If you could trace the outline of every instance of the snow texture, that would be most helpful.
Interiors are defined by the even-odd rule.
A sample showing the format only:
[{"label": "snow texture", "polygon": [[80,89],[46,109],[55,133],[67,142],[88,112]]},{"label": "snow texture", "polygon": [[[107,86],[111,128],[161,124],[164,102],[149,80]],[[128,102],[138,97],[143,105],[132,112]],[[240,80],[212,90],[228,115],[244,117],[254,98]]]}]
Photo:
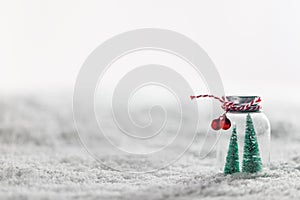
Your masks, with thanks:
[{"label": "snow texture", "polygon": [[[113,171],[93,159],[80,144],[77,139],[72,118],[71,105],[62,105],[59,101],[52,105],[45,103],[41,100],[37,100],[33,98],[16,97],[12,98],[1,98],[0,107],[0,199],[234,199],[300,199],[300,135],[297,131],[297,124],[278,117],[271,118],[274,134],[272,140],[272,163],[269,169],[265,169],[262,173],[254,175],[240,174],[224,176],[221,172],[216,171],[212,166],[203,165],[202,162],[192,150],[188,151],[179,161],[168,167],[152,173],[136,174]],[[129,158],[122,164],[127,165],[133,164],[142,165],[144,161]]]}]

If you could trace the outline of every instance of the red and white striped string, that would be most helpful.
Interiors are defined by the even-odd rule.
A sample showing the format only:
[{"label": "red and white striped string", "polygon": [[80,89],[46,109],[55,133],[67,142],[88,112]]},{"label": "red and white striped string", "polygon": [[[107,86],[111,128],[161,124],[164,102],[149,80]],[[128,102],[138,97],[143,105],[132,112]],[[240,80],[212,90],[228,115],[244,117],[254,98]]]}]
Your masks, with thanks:
[{"label": "red and white striped string", "polygon": [[226,111],[226,112],[231,111],[256,111],[262,108],[259,104],[261,102],[261,98],[259,97],[257,97],[248,103],[243,105],[235,104],[233,103],[235,102],[227,101],[225,97],[223,96],[220,98],[216,96],[207,94],[203,94],[205,95],[191,96],[190,95],[191,100],[195,99],[196,98],[212,98],[222,103],[222,109]]}]

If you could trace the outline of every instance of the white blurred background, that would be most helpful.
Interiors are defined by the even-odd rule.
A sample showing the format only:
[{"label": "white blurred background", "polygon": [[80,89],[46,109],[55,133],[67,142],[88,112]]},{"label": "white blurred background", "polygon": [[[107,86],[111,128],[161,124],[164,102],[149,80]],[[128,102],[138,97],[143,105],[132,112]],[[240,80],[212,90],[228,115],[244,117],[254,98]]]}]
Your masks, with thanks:
[{"label": "white blurred background", "polygon": [[[299,191],[299,181],[300,157],[299,153],[300,127],[298,117],[300,109],[298,88],[300,84],[300,0],[254,0],[250,1],[232,0],[125,0],[86,0],[26,0],[2,0],[0,5],[0,155],[0,196],[11,194],[19,195],[40,194],[53,195],[61,192],[66,194],[73,193],[83,194],[85,199],[89,193],[95,196],[95,192],[110,194],[113,182],[119,195],[128,194],[129,200],[135,194],[141,191],[141,187],[151,195],[172,193],[177,194],[178,188],[172,185],[181,184],[188,188],[182,194],[190,194],[191,186],[198,181],[207,180],[203,185],[195,185],[195,194],[199,194],[199,188],[203,188],[205,197],[227,194],[231,197],[247,194],[253,200],[253,191],[264,197],[268,194],[278,196]],[[167,181],[157,180],[161,176],[153,177],[153,186],[148,188],[149,175],[145,176],[148,184],[140,183],[140,178],[132,179],[124,176],[124,186],[111,172],[104,171],[100,168],[96,176],[91,177],[91,166],[98,170],[97,165],[88,159],[86,154],[77,154],[81,146],[76,137],[72,112],[72,94],[77,75],[83,62],[96,47],[113,36],[127,31],[141,28],[159,28],[172,30],[180,33],[195,41],[204,49],[214,62],[222,78],[226,95],[262,95],[264,111],[270,119],[272,130],[272,157],[280,157],[284,162],[272,169],[271,176],[254,180],[249,186],[249,178],[235,183],[228,189],[228,179],[220,179],[214,175],[206,176],[199,164],[202,160],[198,159],[199,146],[192,148],[186,163],[177,169],[177,179],[174,178],[174,168],[161,177]],[[127,162],[116,161],[117,166],[121,163],[140,167],[147,164],[130,158]],[[31,97],[44,96],[49,106]],[[60,187],[60,183],[71,186],[64,189]],[[138,184],[133,189],[129,188],[134,181]],[[103,177],[103,183],[99,185],[99,177]],[[201,105],[209,104],[210,102],[201,101]],[[85,169],[85,175],[80,173],[80,169]],[[207,92],[205,87],[198,93]],[[84,189],[91,187],[87,194]],[[140,97],[138,92],[137,100],[145,98]],[[199,177],[199,171],[205,175]],[[89,132],[89,127],[83,126]],[[203,86],[194,84],[198,88]],[[150,94],[147,99],[152,100]],[[77,183],[84,183],[84,187]],[[65,152],[66,147],[71,149]],[[163,195],[170,198],[174,196]]]},{"label": "white blurred background", "polygon": [[258,94],[263,96],[266,101],[282,100],[286,101],[291,100],[298,101],[296,91],[300,82],[299,76],[300,34],[300,2],[296,0],[287,1],[279,0],[261,1],[257,0],[251,1],[228,0],[224,1],[202,1],[198,0],[188,1],[177,1],[173,0],[159,1],[141,1],[137,0],[119,1],[80,1],[74,0],[56,1],[17,1],[0,1],[0,64],[1,68],[0,79],[0,93],[25,93],[32,92],[37,93],[72,89],[77,74],[81,65],[93,49],[112,36],[126,31],[139,28],[152,27],[168,29],[182,33],[200,44],[212,59],[217,67],[222,77],[226,92],[230,94]]},{"label": "white blurred background", "polygon": [[[150,1],[129,0],[125,1],[83,1],[73,0],[57,1],[40,1],[36,0],[20,1],[15,0],[11,1],[0,1],[0,67],[0,94],[5,96],[9,94],[27,95],[32,94],[48,94],[61,92],[70,94],[70,100],[77,74],[82,64],[90,53],[100,44],[111,37],[120,33],[134,29],[149,27],[168,29],[176,31],[185,35],[200,44],[211,58],[220,72],[224,85],[226,94],[249,95],[261,95],[264,101],[263,105],[266,113],[272,116],[282,117],[282,112],[289,113],[287,109],[295,110],[294,106],[299,110],[298,101],[299,95],[297,91],[300,81],[299,77],[300,63],[299,57],[300,53],[300,2],[296,0],[244,1],[234,0],[218,1],[214,0],[208,1],[199,0],[187,1],[170,0],[160,1],[156,0]],[[298,112],[294,112],[296,117]]]}]

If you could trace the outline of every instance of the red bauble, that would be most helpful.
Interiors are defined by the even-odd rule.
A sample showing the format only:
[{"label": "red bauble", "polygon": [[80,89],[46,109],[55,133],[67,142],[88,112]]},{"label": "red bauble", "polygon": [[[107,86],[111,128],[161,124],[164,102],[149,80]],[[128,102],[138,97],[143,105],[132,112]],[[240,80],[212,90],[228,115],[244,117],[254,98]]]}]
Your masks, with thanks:
[{"label": "red bauble", "polygon": [[228,130],[231,126],[231,121],[227,118],[225,114],[224,113],[223,118],[221,121],[223,131],[224,130]]},{"label": "red bauble", "polygon": [[220,118],[216,118],[218,119],[214,119],[211,123],[211,125],[212,129],[216,130],[220,130],[221,128]]},{"label": "red bauble", "polygon": [[231,122],[227,117],[225,114],[219,117],[220,118],[215,119],[211,122],[211,126],[213,130],[217,130],[216,131],[221,129],[226,130],[228,130],[231,126]]}]

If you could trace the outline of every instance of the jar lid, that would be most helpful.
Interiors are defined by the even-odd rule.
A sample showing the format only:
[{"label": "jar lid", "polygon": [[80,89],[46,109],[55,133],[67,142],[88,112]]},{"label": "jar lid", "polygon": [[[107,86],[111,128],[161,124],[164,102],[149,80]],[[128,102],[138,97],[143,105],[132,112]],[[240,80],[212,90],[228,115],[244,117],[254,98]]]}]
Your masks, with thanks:
[{"label": "jar lid", "polygon": [[[228,111],[235,112],[253,112],[258,111],[262,108],[261,107],[259,104],[260,100],[258,101],[255,100],[260,99],[260,97],[258,96],[226,96],[226,100],[229,102],[233,103],[233,106],[229,107]],[[243,107],[247,107],[247,109],[239,109]]]}]

